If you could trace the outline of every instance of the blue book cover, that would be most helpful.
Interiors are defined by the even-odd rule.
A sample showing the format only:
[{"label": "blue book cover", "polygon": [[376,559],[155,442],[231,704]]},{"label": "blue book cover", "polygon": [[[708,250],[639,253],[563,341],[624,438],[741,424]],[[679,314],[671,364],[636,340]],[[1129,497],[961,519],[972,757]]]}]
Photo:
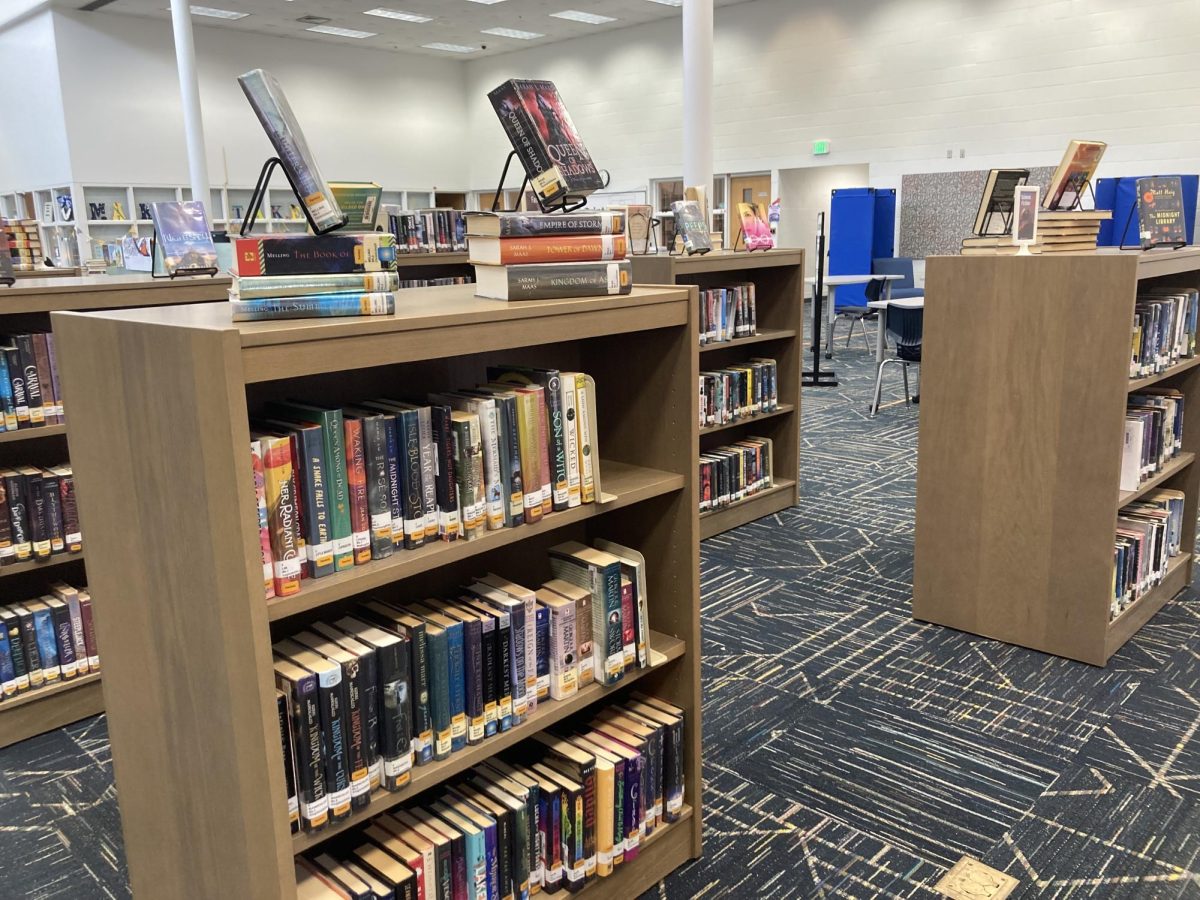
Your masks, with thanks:
[{"label": "blue book cover", "polygon": [[57,641],[52,616],[47,608],[35,609],[31,608],[33,615],[38,648],[44,675],[47,681],[57,681],[60,674]]},{"label": "blue book cover", "polygon": [[448,822],[464,836],[464,853],[466,873],[466,895],[469,900],[491,900],[488,895],[488,866],[486,840],[483,830],[445,803],[434,803],[430,809]]},{"label": "blue book cover", "polygon": [[429,673],[429,702],[433,733],[433,759],[438,760],[447,758],[452,751],[451,732],[449,656],[446,630],[440,626],[426,622],[426,633]]},{"label": "blue book cover", "polygon": [[167,274],[174,274],[178,271],[218,269],[217,254],[207,219],[203,202],[199,201],[151,202],[151,214],[157,241],[157,252],[161,255]]},{"label": "blue book cover", "polygon": [[498,849],[497,828],[495,820],[489,816],[485,816],[488,823],[484,829],[484,836],[487,871],[487,888],[489,900],[503,900],[500,888]]},{"label": "blue book cover", "polygon": [[236,322],[296,318],[368,316],[392,315],[395,311],[395,294],[382,292],[371,292],[358,294],[340,294],[229,301],[232,311],[232,320]]},{"label": "blue book cover", "polygon": [[17,426],[15,404],[10,380],[6,353],[0,353],[0,410],[3,414],[3,430],[15,430]]},{"label": "blue book cover", "polygon": [[536,659],[537,695],[539,701],[548,697],[550,676],[549,669],[549,660],[550,616],[549,609],[543,605],[539,605],[536,610],[536,645],[535,649]]},{"label": "blue book cover", "polygon": [[5,697],[16,693],[15,672],[10,641],[7,627],[0,626],[0,691]]},{"label": "blue book cover", "polygon": [[451,723],[452,752],[457,752],[465,747],[467,734],[465,704],[466,700],[463,637],[463,628],[461,622],[442,617],[443,621],[439,622],[446,629],[447,643],[449,686],[449,699]]},{"label": "blue book cover", "polygon": [[394,546],[403,546],[403,517],[402,498],[404,489],[401,470],[400,441],[398,417],[394,415],[384,414],[386,426],[386,460],[388,483],[388,498],[392,519],[392,541]]}]

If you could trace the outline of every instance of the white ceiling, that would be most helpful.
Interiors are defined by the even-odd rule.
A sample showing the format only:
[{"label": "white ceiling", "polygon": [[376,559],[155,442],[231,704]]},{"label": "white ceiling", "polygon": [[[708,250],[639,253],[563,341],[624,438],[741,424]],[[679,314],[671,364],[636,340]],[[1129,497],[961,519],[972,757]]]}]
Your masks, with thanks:
[{"label": "white ceiling", "polygon": [[[502,0],[486,3],[463,0],[191,0],[192,4],[250,14],[234,21],[193,15],[193,24],[278,36],[327,41],[393,51],[411,52],[457,59],[473,59],[658,20],[681,16],[680,8],[649,0]],[[127,14],[169,19],[170,0],[112,0],[91,14]],[[296,21],[305,15],[326,18],[328,26],[373,32],[378,36],[359,39],[308,32],[309,24]],[[615,21],[596,25],[556,18],[550,14],[571,9],[612,17]],[[430,17],[429,23],[415,23],[363,14],[367,10],[380,7]],[[541,33],[544,37],[526,40],[480,33],[485,29],[498,27]],[[471,54],[424,49],[421,45],[435,42],[477,47]],[[78,10],[86,6],[97,6],[105,0],[52,0],[56,8]],[[746,0],[714,0],[717,6],[729,6]]]}]

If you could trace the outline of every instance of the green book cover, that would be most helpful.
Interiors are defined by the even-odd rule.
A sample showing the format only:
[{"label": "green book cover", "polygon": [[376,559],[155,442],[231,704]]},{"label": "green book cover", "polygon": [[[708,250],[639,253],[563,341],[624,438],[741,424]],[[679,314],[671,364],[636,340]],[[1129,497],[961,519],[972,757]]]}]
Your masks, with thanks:
[{"label": "green book cover", "polygon": [[433,731],[433,756],[435,760],[447,759],[452,751],[450,698],[449,649],[448,636],[446,630],[434,624],[426,622],[426,635],[429,669],[429,700]]}]

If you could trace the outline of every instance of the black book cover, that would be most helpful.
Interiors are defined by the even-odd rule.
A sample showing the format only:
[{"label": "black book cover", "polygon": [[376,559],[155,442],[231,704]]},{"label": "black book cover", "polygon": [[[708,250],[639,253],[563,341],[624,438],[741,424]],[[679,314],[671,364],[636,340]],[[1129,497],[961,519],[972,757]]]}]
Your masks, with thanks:
[{"label": "black book cover", "polygon": [[498,627],[499,617],[476,602],[474,598],[464,597],[464,601],[480,618],[481,690],[485,721],[485,734],[489,736],[494,735],[498,728],[498,708],[500,696],[500,673],[498,643]]},{"label": "black book cover", "polygon": [[44,602],[50,609],[58,652],[62,680],[70,680],[78,675],[77,657],[76,657],[72,624],[69,609],[65,603],[47,598]]},{"label": "black book cover", "polygon": [[6,479],[0,476],[0,565],[8,565],[16,562],[16,549],[13,543],[13,535],[9,517],[9,509],[7,495]]},{"label": "black book cover", "polygon": [[18,427],[27,427],[31,424],[30,419],[29,399],[26,387],[24,370],[21,366],[21,355],[15,346],[6,346],[4,350],[11,389],[13,396],[14,409],[18,420]]},{"label": "black book cover", "polygon": [[[351,685],[351,722],[352,736],[356,729],[361,731],[361,742],[371,791],[377,789],[381,782],[381,773],[379,727],[379,688],[376,652],[373,647],[344,632],[340,627],[321,622],[312,624],[313,630],[353,657],[357,664],[357,673]],[[349,660],[342,660],[345,674]],[[357,701],[354,696],[356,689],[358,694]],[[355,736],[352,743],[360,740]]]},{"label": "black book cover", "polygon": [[20,562],[32,559],[32,542],[25,493],[24,478],[15,470],[5,470],[3,476],[5,487],[5,499],[11,534],[12,545],[15,551],[15,561]]},{"label": "black book cover", "polygon": [[457,485],[454,461],[454,446],[451,423],[451,409],[447,405],[431,405],[431,422],[437,462],[437,472],[435,482],[437,502],[439,513],[439,532],[445,540],[456,540],[458,536],[457,499]]},{"label": "black book cover", "polygon": [[317,675],[287,660],[277,658],[274,665],[276,686],[287,698],[288,720],[296,776],[300,826],[304,831],[318,831],[327,824],[329,803],[323,753]]},{"label": "black book cover", "polygon": [[386,432],[387,486],[389,507],[391,516],[392,540],[393,547],[405,546],[403,501],[404,489],[404,473],[402,441],[399,431],[399,417],[389,412],[385,414]]},{"label": "black book cover", "polygon": [[406,548],[420,547],[424,542],[424,504],[423,500],[420,417],[417,409],[403,409],[396,417],[400,441],[399,453],[403,476],[403,492],[404,542]]},{"label": "black book cover", "polygon": [[47,559],[51,554],[51,537],[46,498],[41,489],[41,474],[39,470],[29,466],[20,468],[26,499],[33,559]]},{"label": "black book cover", "polygon": [[17,684],[17,692],[21,693],[29,689],[29,673],[26,661],[23,643],[21,637],[20,622],[16,614],[10,610],[0,609],[0,628],[4,629],[8,639],[11,654],[15,680]]},{"label": "black book cover", "polygon": [[390,498],[390,482],[387,451],[389,426],[388,418],[380,414],[351,412],[346,414],[360,420],[362,425],[367,485],[368,510],[370,518],[372,560],[390,557],[393,552],[393,522]]},{"label": "black book cover", "polygon": [[1141,246],[1146,249],[1158,246],[1182,246],[1187,244],[1183,205],[1183,188],[1180,176],[1141,178],[1137,180],[1138,212],[1139,229]]},{"label": "black book cover", "polygon": [[290,831],[296,834],[299,830],[299,812],[290,723],[287,695],[282,691],[277,690],[276,695],[278,724],[280,732],[289,816]]},{"label": "black book cover", "polygon": [[498,725],[500,731],[507,731],[513,724],[513,692],[512,688],[513,666],[511,647],[511,619],[503,613],[497,620],[496,638],[497,648],[497,659]]},{"label": "black book cover", "polygon": [[484,691],[483,640],[483,625],[482,616],[472,613],[462,617],[465,695],[465,711],[468,722],[468,744],[479,744],[486,736],[486,724]]},{"label": "black book cover", "polygon": [[32,334],[25,333],[12,336],[18,352],[18,363],[24,379],[24,388],[29,409],[30,424],[34,426],[45,426],[43,393],[41,389]]},{"label": "black book cover", "polygon": [[429,703],[429,670],[426,628],[424,621],[376,601],[369,601],[359,610],[364,617],[403,636],[406,640],[408,661],[410,666],[409,693],[411,704],[411,733],[415,764],[424,765],[432,761],[432,718]]},{"label": "black book cover", "polygon": [[44,498],[47,522],[50,530],[51,552],[56,553],[63,552],[66,548],[61,491],[59,478],[51,472],[44,472],[40,485]]},{"label": "black book cover", "polygon": [[22,607],[16,611],[19,619],[21,639],[32,687],[40,687],[44,681],[44,677],[40,651],[38,646],[36,625],[32,612]]},{"label": "black book cover", "polygon": [[477,296],[515,301],[554,299],[630,294],[633,285],[631,260],[615,261],[548,263],[477,267]]},{"label": "black book cover", "polygon": [[596,782],[595,757],[586,751],[576,747],[560,737],[553,737],[542,733],[534,737],[548,750],[547,765],[562,772],[581,786],[582,816],[577,820],[583,830],[576,838],[576,847],[582,849],[582,857],[585,861],[585,868],[589,876],[594,875],[596,862]]}]

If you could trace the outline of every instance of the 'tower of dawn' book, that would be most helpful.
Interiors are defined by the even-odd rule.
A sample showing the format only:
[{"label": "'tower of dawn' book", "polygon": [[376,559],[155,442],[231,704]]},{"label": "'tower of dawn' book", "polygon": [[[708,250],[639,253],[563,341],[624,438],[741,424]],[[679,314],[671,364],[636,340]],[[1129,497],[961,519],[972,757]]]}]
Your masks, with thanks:
[{"label": "'tower of dawn' book", "polygon": [[585,195],[602,187],[604,182],[575,128],[554,84],[550,81],[511,79],[489,93],[489,98],[534,189],[543,203],[552,203],[568,194]]}]

